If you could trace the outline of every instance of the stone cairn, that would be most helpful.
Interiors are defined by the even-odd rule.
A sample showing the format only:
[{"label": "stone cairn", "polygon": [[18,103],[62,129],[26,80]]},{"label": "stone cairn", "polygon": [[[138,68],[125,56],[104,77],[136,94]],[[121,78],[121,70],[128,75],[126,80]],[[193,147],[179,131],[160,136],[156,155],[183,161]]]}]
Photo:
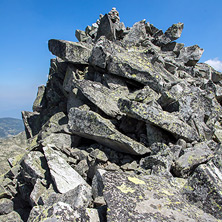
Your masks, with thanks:
[{"label": "stone cairn", "polygon": [[175,42],[181,35],[184,23],[174,24],[164,32],[144,20],[137,22],[130,28],[120,21],[119,14],[114,7],[108,14],[102,15],[96,23],[86,27],[85,31],[76,30],[77,42],[52,39],[48,43],[50,52],[57,56],[51,63],[47,85],[39,87],[37,97],[33,105],[33,112],[22,112],[28,143],[26,152],[9,159],[12,168],[1,177],[0,193],[0,221],[45,221],[49,222],[62,221],[118,222],[133,221],[165,221],[222,221],[222,149],[220,144],[222,140],[221,110],[222,96],[222,75],[207,64],[197,63],[204,51],[197,45],[185,47],[184,44]]}]

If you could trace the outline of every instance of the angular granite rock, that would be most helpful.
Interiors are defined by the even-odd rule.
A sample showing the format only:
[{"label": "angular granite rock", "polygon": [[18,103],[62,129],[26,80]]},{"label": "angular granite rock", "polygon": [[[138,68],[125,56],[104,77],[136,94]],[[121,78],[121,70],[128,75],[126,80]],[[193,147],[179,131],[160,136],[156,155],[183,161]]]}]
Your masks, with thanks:
[{"label": "angular granite rock", "polygon": [[180,61],[187,65],[188,66],[195,66],[196,64],[200,59],[204,51],[204,50],[199,47],[198,45],[193,45],[195,46],[191,46],[182,48],[178,57],[178,61]]},{"label": "angular granite rock", "polygon": [[184,222],[188,221],[193,222],[197,221],[206,222],[215,222],[218,220],[211,215],[204,212],[193,205],[189,204],[179,191],[169,183],[169,181],[164,178],[150,175],[145,177],[128,174],[107,172],[103,176],[104,189],[103,192],[105,200],[107,204],[107,222],[116,221],[142,221],[140,222],[155,221],[161,222],[170,221],[179,221]]},{"label": "angular granite rock", "polygon": [[135,23],[132,28],[131,28],[129,32],[123,39],[123,43],[130,46],[133,45],[137,45],[135,44],[143,41],[146,37],[146,31],[145,24],[145,20],[142,20],[142,21]]},{"label": "angular granite rock", "polygon": [[91,65],[97,66],[101,68],[107,68],[108,72],[128,79],[134,80],[141,83],[145,85],[149,85],[153,89],[160,92],[166,82],[171,82],[177,79],[162,66],[160,64],[152,63],[152,58],[148,57],[145,53],[131,49],[127,50],[104,38],[100,38],[94,47],[89,61]]},{"label": "angular granite rock", "polygon": [[222,212],[221,208],[222,204],[222,173],[211,161],[206,164],[203,164],[197,167],[193,174],[188,180],[188,188],[190,188],[191,189],[186,189],[185,193],[187,193],[189,200],[196,204],[206,212],[213,215],[215,217],[220,221],[221,219],[222,221]]},{"label": "angular granite rock", "polygon": [[198,140],[198,136],[195,130],[192,128],[186,123],[180,120],[179,118],[172,114],[165,111],[160,110],[153,106],[148,105],[136,102],[133,102],[128,100],[120,99],[119,102],[119,106],[121,111],[132,117],[149,123],[157,126],[171,133],[177,137],[182,138],[188,141],[191,141]]},{"label": "angular granite rock", "polygon": [[74,80],[74,84],[83,94],[85,96],[93,103],[100,108],[103,112],[112,117],[116,117],[121,115],[122,114],[119,109],[117,105],[121,93],[117,90],[115,91],[111,90],[100,83],[99,82],[95,82],[88,80],[79,80],[81,81],[76,80],[75,82]]},{"label": "angular granite rock", "polygon": [[1,200],[0,198],[0,215],[3,215],[11,213],[13,210],[13,205],[14,205],[12,200],[6,198],[2,198]]},{"label": "angular granite rock", "polygon": [[133,140],[116,130],[114,125],[108,120],[104,118],[98,114],[92,111],[87,111],[76,108],[71,108],[69,114],[69,122],[68,124],[71,132],[80,136],[94,140],[102,144],[120,152],[128,153],[136,155],[142,155],[150,152],[149,148],[148,148],[141,144]]},{"label": "angular granite rock", "polygon": [[189,150],[185,150],[185,153],[176,160],[174,166],[172,167],[172,171],[174,172],[176,176],[180,176],[185,177],[191,173],[198,165],[207,161],[211,158],[213,157],[213,153],[206,144],[207,143],[202,142],[202,143],[197,144],[192,148]]},{"label": "angular granite rock", "polygon": [[108,14],[106,14],[101,18],[97,33],[96,40],[98,40],[101,36],[105,36],[107,39],[111,40],[115,40],[116,38],[116,33],[115,26],[110,17]]},{"label": "angular granite rock", "polygon": [[86,184],[86,181],[68,164],[64,158],[62,158],[59,152],[54,150],[48,145],[49,146],[43,147],[45,158],[46,156],[48,167],[49,167],[51,176],[54,182],[57,189],[60,193],[65,193],[69,191],[70,190],[75,188],[81,184]]},{"label": "angular granite rock", "polygon": [[75,210],[68,204],[61,202],[60,202],[53,204],[54,205],[48,207],[44,206],[36,206],[35,209],[36,212],[33,212],[29,217],[29,222],[33,221],[38,222],[42,221],[53,222],[58,222],[62,221],[67,222],[80,221],[89,221],[89,216],[87,215],[86,214],[85,210],[80,208]]},{"label": "angular granite rock", "polygon": [[51,39],[48,43],[48,46],[51,53],[57,56],[63,60],[66,61],[76,64],[88,64],[88,60],[90,56],[91,52],[92,46],[86,43],[78,43],[62,40]]},{"label": "angular granite rock", "polygon": [[41,86],[39,86],[38,89],[37,96],[33,104],[33,112],[40,112],[44,106],[45,104],[44,96],[45,92],[45,86],[43,85]]},{"label": "angular granite rock", "polygon": [[[25,178],[34,185],[35,185],[36,182],[38,178],[41,179],[45,179],[47,172],[47,165],[46,160],[44,156],[41,152],[37,151],[31,151],[24,159],[21,164],[21,165],[23,168],[22,173]],[[26,174],[24,173],[28,174],[28,177],[24,175]]]},{"label": "angular granite rock", "polygon": [[165,45],[179,38],[181,35],[183,28],[184,24],[182,23],[176,23],[178,24],[173,24],[172,26],[168,28],[164,34],[158,37],[157,44],[158,45]]},{"label": "angular granite rock", "polygon": [[23,221],[18,213],[14,211],[11,212],[11,213],[4,215],[0,215],[0,221],[3,222],[12,222],[10,221],[15,222],[23,222]]}]

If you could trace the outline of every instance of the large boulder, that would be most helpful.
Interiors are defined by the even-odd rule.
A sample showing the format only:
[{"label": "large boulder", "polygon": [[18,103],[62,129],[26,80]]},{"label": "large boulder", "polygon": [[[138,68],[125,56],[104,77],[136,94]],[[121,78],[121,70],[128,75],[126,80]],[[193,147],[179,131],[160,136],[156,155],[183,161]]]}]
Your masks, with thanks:
[{"label": "large boulder", "polygon": [[104,118],[98,114],[92,111],[87,111],[76,108],[72,108],[69,113],[69,127],[72,133],[76,134],[82,137],[88,138],[96,141],[102,144],[120,152],[128,153],[136,155],[142,155],[151,151],[146,147],[140,143],[131,139],[115,129],[115,126],[109,120]]},{"label": "large boulder", "polygon": [[217,222],[217,219],[211,215],[203,212],[202,210],[188,203],[184,198],[182,194],[163,177],[153,176],[152,175],[144,177],[126,174],[108,172],[103,175],[103,180],[104,188],[103,192],[105,200],[107,204],[107,222],[116,221],[165,221],[206,221],[204,222],[213,221]]},{"label": "large boulder", "polygon": [[65,193],[70,190],[75,188],[81,184],[86,184],[86,181],[73,169],[59,153],[60,152],[53,150],[49,145],[45,147],[43,147],[44,152],[50,172],[52,179],[57,189],[60,193]]},{"label": "large boulder", "polygon": [[191,141],[198,140],[198,136],[195,130],[186,123],[180,120],[179,118],[172,114],[157,108],[153,106],[147,105],[141,103],[135,102],[133,102],[129,100],[120,99],[119,102],[119,106],[121,111],[132,117],[142,120],[157,126],[171,133],[177,137],[182,138],[188,141]]},{"label": "large boulder", "polygon": [[92,46],[86,43],[77,43],[68,41],[52,39],[48,42],[49,51],[60,58],[65,61],[68,61],[75,64],[88,64],[88,60],[91,52]]}]

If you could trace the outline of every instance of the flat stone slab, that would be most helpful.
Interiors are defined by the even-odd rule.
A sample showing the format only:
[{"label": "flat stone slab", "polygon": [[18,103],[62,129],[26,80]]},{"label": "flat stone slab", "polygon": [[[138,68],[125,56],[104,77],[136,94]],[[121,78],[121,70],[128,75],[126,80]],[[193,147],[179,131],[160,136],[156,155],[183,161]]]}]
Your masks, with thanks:
[{"label": "flat stone slab", "polygon": [[100,83],[99,82],[95,82],[88,80],[76,80],[75,79],[74,84],[89,100],[102,110],[103,112],[112,117],[116,117],[118,114],[119,116],[122,114],[119,109],[117,104],[119,99],[121,96],[121,92],[118,92],[118,90],[114,91],[106,87]]},{"label": "flat stone slab", "polygon": [[75,108],[71,108],[69,114],[69,121],[68,125],[72,133],[76,134],[80,136],[94,140],[117,151],[131,154],[136,155],[142,155],[146,153],[150,153],[150,149],[138,142],[133,140],[125,135],[119,132],[111,122],[98,114],[92,111],[88,111]]},{"label": "flat stone slab", "polygon": [[49,50],[52,54],[57,56],[63,60],[66,61],[76,64],[88,64],[88,60],[90,56],[91,52],[92,46],[86,43],[80,43],[62,40],[51,39],[48,43]]},{"label": "flat stone slab", "polygon": [[151,106],[137,102],[123,99],[119,99],[119,106],[121,111],[134,118],[139,119],[157,126],[167,131],[168,131],[177,137],[182,138],[188,141],[194,141],[199,139],[197,134],[195,130],[186,123],[182,121],[176,116],[172,114],[165,111],[160,110],[153,106]]},{"label": "flat stone slab", "polygon": [[213,216],[204,212],[200,209],[188,203],[178,189],[170,184],[166,178],[152,175],[147,175],[146,178],[141,176],[136,176],[129,174],[108,172],[102,175],[104,188],[103,193],[107,206],[107,222],[116,221],[136,221],[145,222],[149,221],[168,222],[176,221],[185,222],[192,222],[201,221],[201,222],[218,221]]},{"label": "flat stone slab", "polygon": [[46,157],[51,176],[56,186],[58,191],[61,193],[65,193],[75,188],[79,185],[84,184],[86,184],[86,181],[68,164],[65,159],[61,157],[60,153],[54,150],[48,145],[49,146],[43,147],[45,157]]}]

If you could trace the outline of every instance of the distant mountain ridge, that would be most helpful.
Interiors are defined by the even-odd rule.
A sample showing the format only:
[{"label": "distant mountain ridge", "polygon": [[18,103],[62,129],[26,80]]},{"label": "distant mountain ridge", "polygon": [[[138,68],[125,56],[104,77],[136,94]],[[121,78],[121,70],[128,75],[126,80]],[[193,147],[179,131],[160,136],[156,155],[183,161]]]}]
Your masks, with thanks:
[{"label": "distant mountain ridge", "polygon": [[6,118],[0,118],[0,138],[3,138],[8,137],[14,135],[16,135],[21,132],[25,130],[24,129],[23,121],[20,119],[12,118],[8,117]]}]

